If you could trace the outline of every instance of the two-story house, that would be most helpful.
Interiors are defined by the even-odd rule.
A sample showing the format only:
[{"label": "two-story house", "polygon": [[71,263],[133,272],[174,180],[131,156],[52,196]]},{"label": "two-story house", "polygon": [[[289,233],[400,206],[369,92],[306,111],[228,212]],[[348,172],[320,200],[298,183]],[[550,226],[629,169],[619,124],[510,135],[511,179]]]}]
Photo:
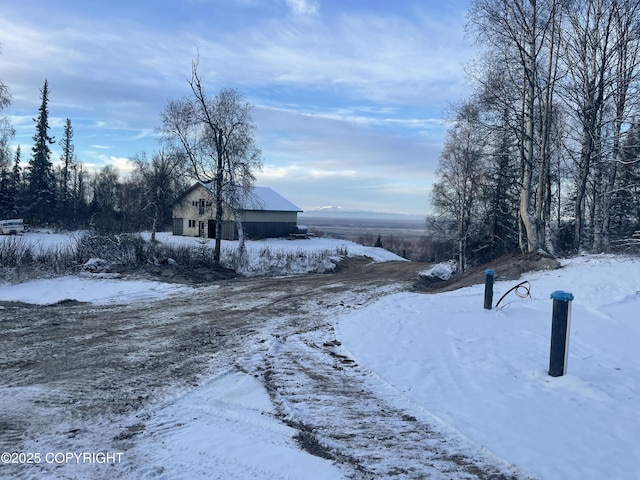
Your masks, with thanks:
[{"label": "two-story house", "polygon": [[[243,198],[238,213],[242,222],[244,233],[247,238],[267,238],[287,236],[297,231],[297,215],[302,210],[270,188],[266,187],[252,187],[250,193]],[[216,232],[216,220],[215,203],[212,183],[197,182],[176,200],[173,206],[173,235],[179,235],[215,238]],[[235,214],[226,203],[223,207],[222,222],[222,240],[238,240],[238,232]]]}]

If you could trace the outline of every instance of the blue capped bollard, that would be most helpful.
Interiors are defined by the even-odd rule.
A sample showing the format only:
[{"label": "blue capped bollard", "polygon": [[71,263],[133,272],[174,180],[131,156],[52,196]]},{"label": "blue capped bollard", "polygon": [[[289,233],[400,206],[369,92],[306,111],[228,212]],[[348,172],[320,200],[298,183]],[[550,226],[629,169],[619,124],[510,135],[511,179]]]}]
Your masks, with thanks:
[{"label": "blue capped bollard", "polygon": [[484,271],[486,276],[485,281],[484,306],[485,309],[491,309],[493,300],[493,288],[494,278],[496,274],[495,270],[488,269]]},{"label": "blue capped bollard", "polygon": [[550,296],[553,301],[551,343],[550,352],[549,375],[555,377],[566,375],[569,341],[571,308],[571,302],[574,298],[573,294],[562,291],[555,291]]}]

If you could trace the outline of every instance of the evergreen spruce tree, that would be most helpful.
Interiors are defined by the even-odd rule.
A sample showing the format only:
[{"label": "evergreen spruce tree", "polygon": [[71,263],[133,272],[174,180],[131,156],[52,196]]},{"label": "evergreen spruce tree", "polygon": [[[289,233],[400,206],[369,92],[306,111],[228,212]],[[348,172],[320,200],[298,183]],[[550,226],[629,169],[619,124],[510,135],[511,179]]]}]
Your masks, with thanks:
[{"label": "evergreen spruce tree", "polygon": [[73,228],[77,228],[81,224],[85,223],[88,219],[89,214],[89,210],[86,198],[85,173],[83,169],[83,165],[81,161],[75,161],[72,166],[73,176],[72,175],[71,194],[72,219],[71,223]]},{"label": "evergreen spruce tree", "polygon": [[21,152],[19,145],[16,151],[15,162],[12,169],[6,161],[0,170],[0,218],[7,219],[14,218],[19,216],[20,179],[20,169],[19,165]]},{"label": "evergreen spruce tree", "polygon": [[11,155],[9,145],[9,141],[13,134],[13,129],[6,118],[0,118],[0,219],[6,219],[14,217],[14,190],[12,168]]},{"label": "evergreen spruce tree", "polygon": [[12,199],[11,196],[11,171],[6,164],[4,165],[0,165],[0,219],[7,219],[12,217],[11,208]]},{"label": "evergreen spruce tree", "polygon": [[41,103],[38,118],[34,120],[36,124],[36,133],[33,138],[34,142],[31,159],[28,168],[28,182],[26,191],[28,212],[31,221],[42,224],[53,220],[55,214],[56,200],[56,186],[52,163],[50,159],[51,153],[49,146],[54,143],[54,138],[49,135],[48,110],[48,102],[49,92],[47,79],[45,81],[41,93]]},{"label": "evergreen spruce tree", "polygon": [[10,202],[9,188],[11,177],[11,172],[9,156],[9,149],[5,138],[0,138],[0,219],[6,218],[9,216],[7,212],[8,208],[7,204]]},{"label": "evergreen spruce tree", "polygon": [[23,190],[24,187],[22,179],[22,169],[20,165],[21,159],[21,146],[18,145],[15,153],[14,162],[12,173],[13,199],[13,204],[15,216],[18,217],[22,214],[23,210],[22,206]]},{"label": "evergreen spruce tree", "polygon": [[71,124],[71,120],[67,118],[65,123],[64,132],[64,136],[62,142],[62,153],[61,160],[62,164],[60,173],[59,184],[59,217],[65,224],[69,222],[73,216],[73,209],[72,205],[73,201],[72,177],[74,166],[73,128]]}]

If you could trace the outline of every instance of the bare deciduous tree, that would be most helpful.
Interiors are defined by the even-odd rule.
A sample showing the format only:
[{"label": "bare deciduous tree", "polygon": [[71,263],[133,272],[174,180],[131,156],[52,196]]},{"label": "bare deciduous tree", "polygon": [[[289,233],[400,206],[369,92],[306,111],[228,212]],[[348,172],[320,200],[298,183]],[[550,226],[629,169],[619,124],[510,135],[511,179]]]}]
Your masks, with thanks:
[{"label": "bare deciduous tree", "polygon": [[521,161],[521,181],[519,211],[526,233],[526,243],[523,238],[521,247],[529,252],[543,249],[548,240],[546,233],[549,227],[549,209],[544,200],[549,189],[548,167],[550,163],[548,145],[557,70],[557,29],[558,15],[557,0],[476,0],[472,5],[469,17],[471,26],[478,40],[486,45],[496,58],[501,58],[506,74],[502,79],[511,83],[520,93],[517,104],[511,105],[514,121],[513,125],[519,148]]},{"label": "bare deciduous tree", "polygon": [[162,225],[171,209],[172,201],[176,198],[179,189],[185,187],[182,180],[184,169],[184,157],[180,155],[170,154],[163,150],[153,154],[149,159],[144,152],[137,155],[133,158],[136,169],[135,173],[139,180],[141,188],[142,204],[142,210],[151,219],[152,225],[151,241],[155,243],[157,227]]},{"label": "bare deciduous tree", "polygon": [[[5,215],[12,216],[15,208],[15,183],[11,166],[11,158],[9,146],[9,142],[15,133],[12,126],[6,117],[0,115],[0,218]],[[4,83],[0,81],[0,113],[11,104],[11,96],[8,88]]]},{"label": "bare deciduous tree", "polygon": [[604,111],[610,78],[608,74],[611,64],[611,49],[614,41],[612,32],[613,16],[612,2],[608,0],[574,0],[565,6],[568,25],[564,33],[565,59],[568,69],[570,81],[565,89],[567,99],[579,127],[580,136],[578,142],[580,146],[576,158],[575,202],[574,207],[575,231],[574,236],[575,248],[582,248],[587,246],[583,238],[585,218],[585,203],[588,183],[595,164],[602,159],[603,149],[602,135]]},{"label": "bare deciduous tree", "polygon": [[109,164],[104,166],[94,174],[92,185],[93,195],[92,200],[99,211],[106,212],[115,211],[118,207],[118,195],[119,173],[113,165]]},{"label": "bare deciduous tree", "polygon": [[[488,128],[486,155],[495,159],[487,164],[511,169],[510,182],[494,182],[495,198],[510,199],[504,204],[519,214],[518,226],[521,250],[555,252],[555,244],[565,251],[581,249],[607,250],[614,241],[634,231],[640,223],[640,211],[636,212],[633,193],[640,188],[636,173],[636,162],[640,161],[634,150],[639,130],[640,98],[640,0],[473,0],[469,14],[469,28],[484,49],[470,74],[477,86],[470,98],[479,101],[483,126]],[[504,196],[504,190],[516,182],[519,188],[519,203],[514,205],[511,194]],[[520,160],[516,165],[510,160],[516,151]]]},{"label": "bare deciduous tree", "polygon": [[[237,90],[229,88],[221,89],[215,97],[207,96],[197,70],[198,66],[197,62],[193,62],[190,84],[192,96],[183,100],[170,102],[163,112],[161,132],[166,145],[170,147],[175,154],[184,156],[190,165],[192,174],[199,181],[213,184],[216,224],[216,239],[214,253],[214,263],[217,267],[220,262],[223,210],[225,204],[233,210],[236,218],[255,181],[254,172],[262,167],[260,150],[256,147],[254,137],[255,126],[252,117],[252,107]],[[239,235],[243,241],[241,221]]]},{"label": "bare deciduous tree", "polygon": [[482,132],[478,127],[478,111],[474,105],[468,104],[461,108],[457,116],[455,126],[448,134],[445,146],[440,158],[437,173],[439,180],[434,186],[432,195],[434,207],[445,217],[455,220],[456,226],[457,259],[459,271],[465,271],[467,250],[472,224],[476,216],[481,197],[481,186],[485,171],[482,159],[483,155],[483,143]]}]

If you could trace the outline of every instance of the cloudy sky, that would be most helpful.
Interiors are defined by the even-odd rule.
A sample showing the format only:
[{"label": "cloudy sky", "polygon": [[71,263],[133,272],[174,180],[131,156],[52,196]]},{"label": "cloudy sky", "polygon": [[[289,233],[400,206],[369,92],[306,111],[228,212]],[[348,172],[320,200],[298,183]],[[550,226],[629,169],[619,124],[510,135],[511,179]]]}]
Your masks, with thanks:
[{"label": "cloudy sky", "polygon": [[[141,151],[151,153],[159,148],[153,129],[160,124],[160,113],[168,101],[188,95],[192,59],[199,57],[199,70],[207,93],[214,95],[222,87],[236,87],[254,107],[257,143],[263,154],[264,170],[258,174],[258,184],[272,187],[306,211],[328,205],[376,211],[423,214],[429,210],[429,193],[446,130],[443,123],[448,107],[468,94],[463,68],[473,55],[473,44],[464,34],[468,0],[45,0],[0,0],[0,79],[10,87],[14,103],[6,112],[17,131],[13,144],[21,144],[25,163],[30,152],[43,80],[49,80],[51,134],[61,140],[65,118],[71,118],[77,157],[90,169],[114,163],[125,176],[129,158]],[[61,152],[55,144],[53,161],[58,161]]]}]

